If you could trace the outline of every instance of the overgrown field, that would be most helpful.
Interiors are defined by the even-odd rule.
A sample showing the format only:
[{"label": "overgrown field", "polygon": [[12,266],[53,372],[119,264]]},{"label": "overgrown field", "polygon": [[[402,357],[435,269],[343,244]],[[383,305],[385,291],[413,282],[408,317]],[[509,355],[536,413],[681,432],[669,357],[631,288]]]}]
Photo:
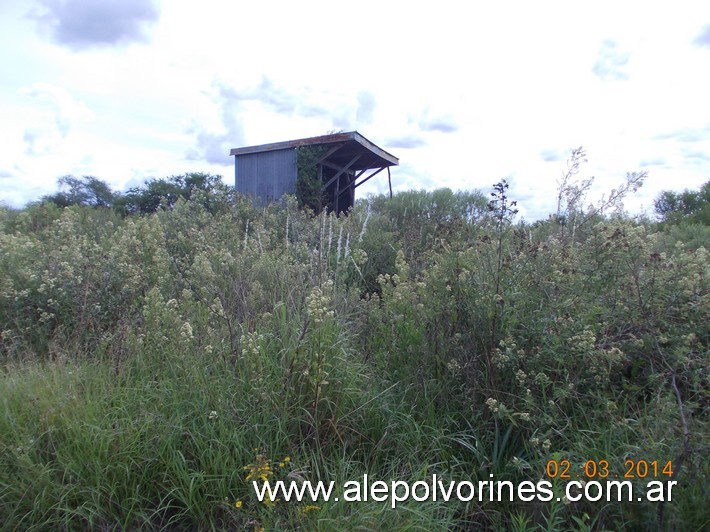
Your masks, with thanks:
[{"label": "overgrown field", "polygon": [[[622,216],[592,216],[577,225],[559,218],[533,224],[518,223],[501,187],[490,206],[481,193],[415,192],[359,203],[350,217],[308,216],[292,201],[260,210],[241,199],[197,197],[151,215],[122,217],[105,208],[34,205],[19,211],[2,210],[0,242],[0,527],[5,530],[132,529],[476,530],[647,529],[698,530],[708,526],[708,348],[710,320],[708,226],[659,225]],[[649,480],[677,480],[670,502],[499,501],[407,501],[392,509],[388,502],[258,502],[250,480],[335,481],[338,487],[353,479],[429,481],[434,473],[443,481],[547,480],[548,461],[569,460],[574,480],[582,477],[585,464],[607,462],[610,474],[624,475],[628,460],[660,463],[659,469],[631,480],[641,494]],[[559,495],[566,480],[552,480]]]}]

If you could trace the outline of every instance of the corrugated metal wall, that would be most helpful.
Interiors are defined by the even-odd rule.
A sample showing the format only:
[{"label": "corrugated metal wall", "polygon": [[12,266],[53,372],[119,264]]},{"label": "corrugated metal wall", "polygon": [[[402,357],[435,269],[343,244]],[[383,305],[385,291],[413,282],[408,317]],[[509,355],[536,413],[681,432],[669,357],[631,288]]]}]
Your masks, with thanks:
[{"label": "corrugated metal wall", "polygon": [[253,197],[256,204],[262,206],[279,199],[285,194],[295,194],[296,188],[297,166],[297,156],[295,148],[274,151],[240,155],[235,157],[235,187],[237,192]]}]

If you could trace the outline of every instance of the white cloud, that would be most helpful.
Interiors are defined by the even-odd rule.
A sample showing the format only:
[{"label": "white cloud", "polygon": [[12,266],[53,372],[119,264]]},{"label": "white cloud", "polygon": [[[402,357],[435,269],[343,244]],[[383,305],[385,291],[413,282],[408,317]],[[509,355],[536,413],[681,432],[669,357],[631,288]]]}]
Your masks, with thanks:
[{"label": "white cloud", "polygon": [[63,88],[46,83],[36,83],[19,90],[20,94],[34,100],[37,104],[34,108],[36,112],[31,124],[24,129],[23,140],[27,145],[26,154],[33,156],[45,155],[59,148],[70,132],[72,126],[78,122],[93,119],[93,114],[82,102],[78,101]]},{"label": "white cloud", "polygon": [[97,47],[113,46],[138,41],[146,41],[145,25],[156,22],[158,18],[158,10],[150,0],[99,1],[93,0],[38,0],[38,7],[30,14],[49,35],[53,42],[76,51]]},{"label": "white cloud", "polygon": [[375,94],[368,90],[363,90],[359,92],[357,97],[358,103],[356,114],[356,119],[358,126],[365,126],[372,123],[374,117],[374,113],[377,105]]},{"label": "white cloud", "polygon": [[594,74],[604,81],[616,81],[629,79],[625,68],[630,60],[630,53],[623,51],[620,47],[618,43],[612,40],[605,40],[602,44],[599,52],[599,56],[593,67]]},{"label": "white cloud", "polygon": [[444,114],[434,115],[428,107],[421,115],[418,124],[421,130],[431,132],[436,131],[444,133],[455,133],[459,128],[454,117],[450,114]]},{"label": "white cloud", "polygon": [[[43,27],[50,39],[37,35],[37,19],[28,19],[25,1],[7,0],[0,18],[0,48],[14,52],[0,56],[0,143],[3,147],[2,167],[14,177],[0,181],[0,198],[10,193],[9,180],[18,185],[10,194],[27,200],[52,190],[57,176],[68,173],[96,175],[116,188],[148,178],[199,170],[231,175],[229,148],[324,134],[328,130],[355,129],[401,159],[401,166],[392,170],[393,186],[488,190],[492,183],[510,175],[521,198],[521,211],[541,213],[554,207],[554,189],[570,147],[584,145],[589,153],[588,175],[597,175],[597,193],[613,187],[626,172],[648,167],[652,175],[640,195],[645,203],[664,187],[691,188],[707,178],[709,108],[705,105],[710,88],[704,25],[710,18],[710,6],[682,2],[676,10],[602,0],[589,8],[567,2],[466,5],[447,1],[433,8],[410,3],[364,1],[349,13],[348,26],[368,30],[366,38],[343,37],[327,30],[339,27],[330,2],[301,3],[233,3],[220,1],[140,3],[136,0],[95,2],[74,0],[44,1]],[[377,176],[357,191],[387,190],[386,179]],[[386,25],[371,26],[373,11]]]},{"label": "white cloud", "polygon": [[419,148],[427,145],[426,140],[421,135],[413,134],[387,138],[386,145],[393,148],[406,149]]},{"label": "white cloud", "polygon": [[693,44],[697,46],[702,48],[706,48],[710,49],[710,23],[704,26],[693,40]]},{"label": "white cloud", "polygon": [[197,147],[189,149],[186,155],[187,159],[195,161],[203,160],[211,164],[226,165],[233,164],[228,154],[231,147],[243,145],[245,141],[244,136],[241,113],[241,102],[243,98],[232,89],[220,83],[214,83],[212,90],[208,95],[219,109],[220,132],[209,131],[205,127],[195,123],[191,128],[197,138]]},{"label": "white cloud", "polygon": [[547,148],[541,150],[540,155],[543,161],[549,162],[553,162],[562,161],[569,155],[569,150],[565,151],[557,149]]}]

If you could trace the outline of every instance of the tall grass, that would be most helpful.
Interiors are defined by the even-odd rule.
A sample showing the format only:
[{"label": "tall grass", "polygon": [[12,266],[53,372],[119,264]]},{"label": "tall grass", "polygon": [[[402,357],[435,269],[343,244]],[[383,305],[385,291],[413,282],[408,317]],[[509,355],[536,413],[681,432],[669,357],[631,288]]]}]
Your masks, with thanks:
[{"label": "tall grass", "polygon": [[[700,529],[705,526],[708,352],[708,251],[697,245],[700,229],[684,246],[653,227],[616,216],[577,228],[574,242],[559,240],[556,222],[514,225],[511,212],[487,211],[484,197],[439,191],[377,198],[343,218],[302,213],[292,201],[260,210],[241,200],[209,212],[198,202],[184,202],[151,216],[121,219],[101,210],[39,206],[3,215],[0,237],[0,401],[0,522],[5,529],[383,529],[616,529],[624,527]],[[393,509],[381,502],[260,503],[246,477],[269,464],[271,479],[335,481],[342,499],[342,485],[349,480],[429,480],[432,474],[447,480],[540,480],[550,459],[567,459],[578,469],[588,460],[607,460],[618,474],[627,458],[675,462],[677,486],[672,503],[615,503],[406,501]]]}]

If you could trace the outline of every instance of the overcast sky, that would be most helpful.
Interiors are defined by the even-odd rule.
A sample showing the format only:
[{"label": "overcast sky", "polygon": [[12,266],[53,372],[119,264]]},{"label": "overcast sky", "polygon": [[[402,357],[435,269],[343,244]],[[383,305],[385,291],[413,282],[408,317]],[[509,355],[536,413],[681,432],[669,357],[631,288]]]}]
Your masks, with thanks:
[{"label": "overcast sky", "polygon": [[[66,174],[96,176],[122,191],[147,179],[194,171],[214,172],[233,184],[232,148],[318,135],[337,130],[356,130],[401,160],[392,173],[394,190],[447,188],[488,190],[501,177],[511,181],[511,194],[528,220],[544,217],[555,209],[555,190],[571,148],[584,145],[589,158],[580,175],[596,177],[595,198],[622,181],[627,171],[649,171],[648,181],[626,208],[634,212],[650,207],[659,190],[696,188],[710,178],[710,2],[559,1],[360,1],[355,2],[170,0],[0,0],[0,203],[18,206],[56,189],[56,178]],[[386,191],[386,179],[373,178],[357,194]]]}]

